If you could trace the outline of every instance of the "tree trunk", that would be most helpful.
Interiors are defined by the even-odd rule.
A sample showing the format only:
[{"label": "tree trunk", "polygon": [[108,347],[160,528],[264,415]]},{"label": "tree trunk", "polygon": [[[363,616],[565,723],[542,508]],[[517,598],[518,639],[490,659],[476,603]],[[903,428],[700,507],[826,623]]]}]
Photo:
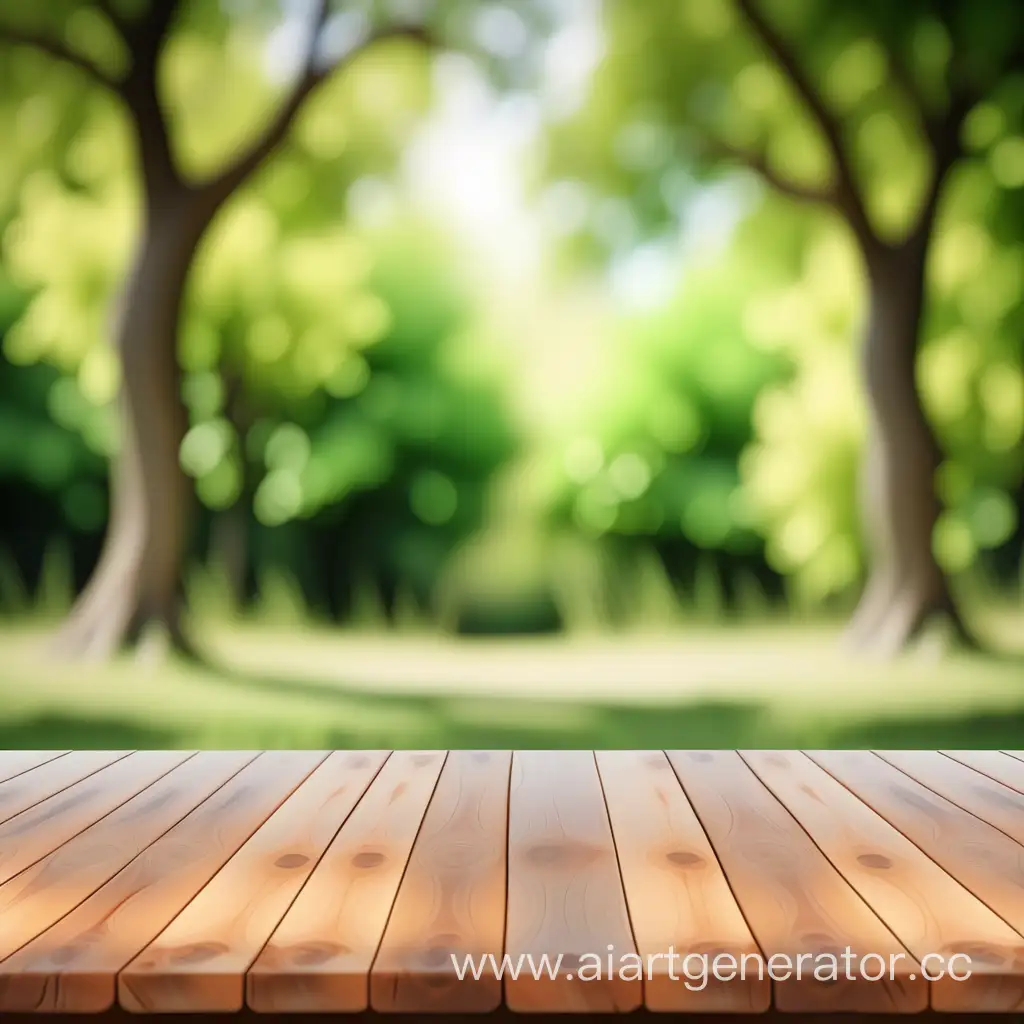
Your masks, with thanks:
[{"label": "tree trunk", "polygon": [[863,516],[870,568],[866,589],[848,630],[848,639],[856,646],[887,657],[905,647],[935,617],[946,616],[963,639],[969,638],[950,592],[948,581],[933,552],[933,534],[941,509],[934,485],[942,453],[924,411],[915,380],[924,302],[927,238],[919,237],[897,248],[883,247],[868,256],[869,310],[862,354],[869,415],[868,435],[862,481]]},{"label": "tree trunk", "polygon": [[179,452],[187,421],[181,395],[181,373],[177,355],[178,328],[185,282],[204,225],[184,191],[148,205],[146,221],[133,266],[126,283],[115,323],[115,341],[123,374],[120,400],[121,446],[112,469],[110,522],[97,567],[55,640],[56,652],[65,656],[103,659],[124,643],[137,638],[149,623],[162,624],[174,646],[188,649],[182,629],[181,569],[184,556],[192,490],[180,466]]},{"label": "tree trunk", "polygon": [[250,556],[249,547],[249,504],[243,495],[230,507],[216,514],[211,528],[210,553],[210,562],[217,571],[222,573],[232,612],[239,612],[245,608],[248,598],[248,577]]}]

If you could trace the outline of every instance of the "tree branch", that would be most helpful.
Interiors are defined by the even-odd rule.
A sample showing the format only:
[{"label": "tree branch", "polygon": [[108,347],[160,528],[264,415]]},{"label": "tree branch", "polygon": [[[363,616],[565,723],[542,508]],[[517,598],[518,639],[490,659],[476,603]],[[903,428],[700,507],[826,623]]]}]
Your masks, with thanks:
[{"label": "tree branch", "polygon": [[759,11],[754,0],[737,0],[737,4],[754,34],[769,53],[797,93],[823,134],[833,159],[836,173],[835,201],[837,208],[847,220],[864,249],[878,246],[878,238],[869,221],[843,142],[839,123],[827,107],[821,94],[807,76],[789,45]]},{"label": "tree branch", "polygon": [[104,15],[116,29],[123,32],[126,26],[126,23],[121,15],[117,11],[112,3],[108,0],[96,0],[96,5]]},{"label": "tree branch", "polygon": [[121,82],[110,76],[98,65],[88,58],[71,50],[59,41],[10,27],[0,27],[0,40],[15,45],[21,45],[35,49],[59,61],[82,71],[96,83],[113,92],[120,92]]},{"label": "tree branch", "polygon": [[918,84],[914,79],[911,69],[904,56],[896,47],[882,47],[885,51],[890,74],[903,92],[923,117],[928,118],[928,105]]},{"label": "tree branch", "polygon": [[708,132],[702,134],[702,148],[711,155],[721,158],[735,161],[752,171],[776,191],[791,198],[801,201],[821,204],[837,207],[836,189],[828,187],[816,187],[795,182],[780,175],[769,165],[765,154],[733,145],[713,136]]},{"label": "tree branch", "polygon": [[121,93],[128,108],[135,130],[146,191],[150,201],[158,200],[170,190],[181,186],[181,181],[172,152],[167,117],[160,101],[157,82],[159,57],[182,0],[153,0],[148,13],[139,21],[129,24],[122,20],[117,22],[132,55],[132,66],[122,85]]},{"label": "tree branch", "polygon": [[960,137],[963,122],[973,103],[970,97],[963,91],[953,91],[948,108],[942,117],[934,119],[929,136],[932,147],[932,173],[923,203],[909,235],[909,241],[926,243],[931,231],[945,182],[951,169],[963,152]]},{"label": "tree branch", "polygon": [[919,85],[914,79],[911,69],[904,57],[896,47],[884,47],[890,72],[894,80],[913,107],[928,142],[934,147],[937,141],[937,135],[941,128],[941,117],[936,117]]},{"label": "tree branch", "polygon": [[316,52],[327,13],[326,0],[320,0],[301,72],[276,114],[263,132],[221,172],[197,188],[215,208],[219,206],[256,171],[284,140],[297,115],[311,94],[334,73],[349,65],[354,58],[377,43],[392,38],[410,38],[428,42],[428,37],[424,29],[418,26],[396,25],[377,30],[349,50],[326,68],[317,69],[315,65]]}]

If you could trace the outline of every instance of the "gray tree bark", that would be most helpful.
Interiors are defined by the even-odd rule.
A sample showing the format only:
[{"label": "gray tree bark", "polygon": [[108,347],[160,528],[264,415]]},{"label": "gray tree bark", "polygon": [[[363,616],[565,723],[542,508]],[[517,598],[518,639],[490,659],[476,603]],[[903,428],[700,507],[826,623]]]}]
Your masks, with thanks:
[{"label": "gray tree bark", "polygon": [[863,522],[870,569],[866,587],[846,636],[853,645],[885,656],[904,648],[933,618],[946,617],[963,640],[970,640],[945,575],[934,554],[933,535],[942,508],[936,492],[936,474],[943,455],[921,402],[916,376],[925,294],[925,267],[928,239],[925,233],[898,247],[881,247],[867,255],[869,300],[867,322],[862,348],[862,369],[868,405],[869,423],[861,489]]},{"label": "gray tree bark", "polygon": [[187,422],[181,396],[181,372],[177,357],[178,328],[186,279],[199,240],[207,223],[182,191],[150,205],[135,261],[125,286],[117,315],[114,336],[122,370],[120,405],[121,447],[112,469],[110,523],[97,568],[56,637],[54,647],[59,654],[75,657],[103,659],[153,622],[164,627],[175,647],[188,648],[182,629],[180,579],[193,491],[180,465],[179,453]]},{"label": "gray tree bark", "polygon": [[177,354],[177,335],[186,280],[201,237],[221,206],[257,171],[283,141],[301,107],[326,78],[376,42],[397,36],[429,42],[421,25],[391,25],[370,33],[325,67],[317,67],[318,45],[329,14],[328,0],[315,0],[304,59],[299,75],[265,129],[221,171],[203,182],[186,183],[172,151],[168,122],[158,89],[160,55],[181,6],[180,0],[158,0],[132,18],[105,4],[103,10],[131,56],[127,72],[116,76],[53,36],[0,27],[0,40],[32,47],[72,66],[123,101],[134,130],[146,218],[135,261],[124,290],[114,337],[122,365],[121,448],[111,472],[111,518],[98,566],[54,641],[54,650],[67,656],[104,658],[152,622],[163,624],[176,647],[188,648],[182,629],[181,579],[192,490],[180,466],[179,451],[186,427]]}]

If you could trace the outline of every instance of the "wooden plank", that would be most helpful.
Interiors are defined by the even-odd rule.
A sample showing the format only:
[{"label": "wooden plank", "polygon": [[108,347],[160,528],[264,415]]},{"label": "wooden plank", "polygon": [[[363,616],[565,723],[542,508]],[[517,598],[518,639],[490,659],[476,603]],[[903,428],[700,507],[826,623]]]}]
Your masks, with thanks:
[{"label": "wooden plank", "polygon": [[182,752],[140,752],[122,758],[10,819],[0,825],[0,883],[5,882],[102,818],[150,785],[181,761]]},{"label": "wooden plank", "polygon": [[246,997],[250,1008],[263,1011],[362,1011],[368,1008],[368,977],[414,842],[446,757],[443,751],[394,752],[336,837],[248,973]]},{"label": "wooden plank", "polygon": [[[642,971],[635,974],[630,964],[638,959],[630,928],[612,834],[594,756],[590,751],[523,751],[513,755],[509,811],[507,953],[513,964],[522,963],[517,978],[504,977],[506,1002],[512,1010],[552,1012],[630,1011],[642,1004]],[[550,974],[545,973],[542,957],[550,958]]]},{"label": "wooden plank", "polygon": [[333,752],[284,802],[168,927],[119,974],[120,1004],[135,1012],[233,1012],[244,1008],[244,976],[328,846],[384,762],[386,751],[354,753]]},{"label": "wooden plank", "polygon": [[991,750],[980,751],[947,750],[942,752],[946,756],[970,767],[1021,793],[1024,793],[1024,764],[1004,752]]},{"label": "wooden plank", "polygon": [[[784,1011],[918,1012],[926,1007],[928,991],[918,963],[860,898],[786,810],[734,751],[672,751],[667,754],[716,852],[745,917],[772,970],[775,1008]],[[876,955],[897,966],[893,977],[869,982],[878,970]],[[830,967],[830,957],[838,959],[838,976],[815,975],[816,966]],[[841,960],[848,948],[854,956]]]},{"label": "wooden plank", "polygon": [[241,770],[82,904],[0,966],[0,1011],[36,1009],[63,1012],[104,1012],[114,1005],[117,973],[168,924],[323,758],[317,752],[237,752],[233,754],[199,754],[212,773],[220,759],[234,759]]},{"label": "wooden plank", "polygon": [[935,751],[876,751],[879,756],[934,792],[1005,833],[1019,843],[1024,844],[1024,795]]},{"label": "wooden plank", "polygon": [[169,751],[138,754],[133,759],[133,779],[142,790],[80,833],[0,886],[0,960],[10,955],[80,903],[198,802],[190,792],[201,778],[188,763],[194,752]]},{"label": "wooden plank", "polygon": [[688,1012],[762,1012],[771,1005],[770,979],[755,976],[726,982],[709,976],[705,986],[687,976],[700,974],[701,957],[759,955],[759,951],[708,840],[663,752],[603,751],[596,755],[614,837],[636,946],[644,965],[644,1002],[649,1010]]},{"label": "wooden plank", "polygon": [[1003,833],[945,799],[872,753],[864,751],[808,751],[809,756],[863,800],[1004,919],[1020,934],[1024,928],[1024,849]]},{"label": "wooden plank", "polygon": [[[1024,964],[1016,952],[1022,940],[1010,927],[891,825],[803,754],[746,750],[740,755],[792,814],[838,870],[934,978],[941,972],[946,976],[931,982],[931,1007],[946,1012],[1010,1011],[1024,1006]],[[963,961],[949,959],[970,949],[976,964],[968,980],[957,980]]]},{"label": "wooden plank", "polygon": [[70,751],[50,751],[9,750],[0,752],[0,783],[5,782],[32,769],[47,763],[67,754]]},{"label": "wooden plank", "polygon": [[487,1012],[501,1006],[502,984],[493,972],[458,980],[451,959],[490,954],[500,957],[504,949],[508,793],[512,753],[496,751],[452,751],[448,756],[410,858],[370,978],[370,1003],[374,1010],[397,1012]]},{"label": "wooden plank", "polygon": [[0,784],[0,824],[78,783],[109,765],[128,756],[131,751],[83,751],[69,754],[14,776]]}]

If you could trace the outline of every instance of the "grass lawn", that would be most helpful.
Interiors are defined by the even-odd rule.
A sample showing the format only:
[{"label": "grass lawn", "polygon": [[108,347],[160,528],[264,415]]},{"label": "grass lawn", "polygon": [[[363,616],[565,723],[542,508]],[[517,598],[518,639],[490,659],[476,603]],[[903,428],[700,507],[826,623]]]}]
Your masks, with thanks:
[{"label": "grass lawn", "polygon": [[1024,618],[1019,609],[989,617],[989,630],[1003,654],[937,656],[925,649],[885,666],[851,658],[837,649],[835,631],[783,625],[709,628],[663,635],[568,639],[460,640],[429,636],[381,635],[245,626],[212,628],[204,639],[218,668],[197,667],[173,661],[149,665],[130,658],[97,668],[48,663],[39,650],[43,635],[38,627],[7,629],[0,641],[0,748],[549,747],[1023,747],[1024,741]]}]

